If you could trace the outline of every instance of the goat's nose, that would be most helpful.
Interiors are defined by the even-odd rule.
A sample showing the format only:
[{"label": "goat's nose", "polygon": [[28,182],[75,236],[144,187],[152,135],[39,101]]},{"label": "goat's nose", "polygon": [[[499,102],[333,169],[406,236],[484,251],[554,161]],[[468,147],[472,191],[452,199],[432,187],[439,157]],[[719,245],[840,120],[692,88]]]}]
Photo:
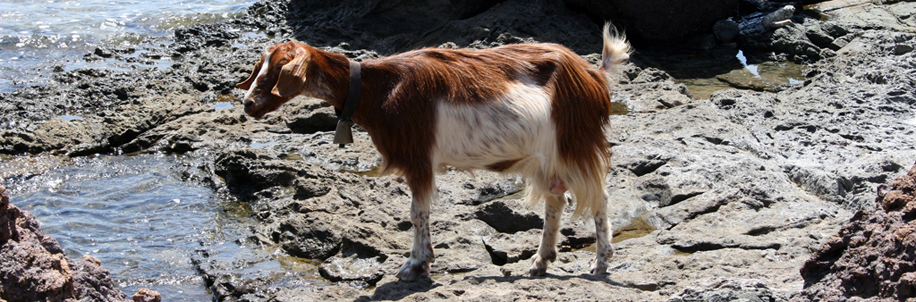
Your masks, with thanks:
[{"label": "goat's nose", "polygon": [[246,109],[252,106],[255,103],[251,100],[244,100],[243,103],[244,108]]}]

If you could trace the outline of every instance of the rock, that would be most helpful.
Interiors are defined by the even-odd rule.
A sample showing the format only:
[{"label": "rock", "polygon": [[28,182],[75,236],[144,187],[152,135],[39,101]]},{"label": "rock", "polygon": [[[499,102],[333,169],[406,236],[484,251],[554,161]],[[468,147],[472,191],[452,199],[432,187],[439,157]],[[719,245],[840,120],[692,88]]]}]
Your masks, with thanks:
[{"label": "rock", "polygon": [[484,239],[484,244],[491,257],[493,264],[500,265],[517,262],[524,260],[530,259],[537,251],[541,236],[541,230],[537,229],[523,232],[518,232],[513,234],[501,233],[488,237]]},{"label": "rock", "polygon": [[793,23],[790,19],[795,12],[795,7],[791,5],[787,5],[779,9],[766,15],[763,19],[762,24],[765,29],[771,30],[787,26]]},{"label": "rock", "polygon": [[342,239],[337,227],[340,224],[332,217],[318,213],[314,213],[307,215],[293,216],[282,222],[274,236],[276,240],[286,252],[294,256],[310,259],[325,259],[337,253],[342,243]]},{"label": "rock", "polygon": [[611,1],[589,0],[565,0],[566,4],[576,11],[581,12],[596,20],[610,20],[619,28],[625,29],[627,36],[637,43],[657,45],[671,45],[679,43],[697,35],[711,33],[713,26],[717,21],[735,16],[740,1],[726,0],[697,2],[669,1],[657,1],[637,2],[617,0]]},{"label": "rock", "polygon": [[373,286],[384,277],[385,272],[380,269],[380,264],[384,262],[387,257],[359,258],[356,254],[351,257],[345,258],[337,257],[333,257],[324,261],[319,267],[319,272],[321,276],[331,281],[358,282],[364,282],[366,285]]},{"label": "rock", "polygon": [[294,1],[289,3],[287,18],[290,27],[295,29],[293,34],[302,40],[317,44],[334,45],[346,42],[353,48],[373,49],[385,54],[390,54],[424,46],[439,45],[449,42],[462,46],[499,41],[504,44],[530,40],[561,43],[581,53],[599,52],[600,44],[595,44],[592,38],[601,34],[599,26],[571,11],[560,1],[498,1],[464,0],[447,5],[431,2],[403,4],[399,1],[384,1],[370,3],[362,1],[347,0],[334,2],[318,1]]},{"label": "rock", "polygon": [[894,50],[894,54],[897,55],[901,55],[906,54],[913,51],[914,49],[913,45],[909,44],[899,44],[895,46]]},{"label": "rock", "polygon": [[730,19],[725,20],[721,20],[715,22],[713,26],[713,31],[717,40],[722,43],[727,43],[731,42],[735,40],[739,33],[739,28],[738,23]]},{"label": "rock", "polygon": [[818,26],[812,26],[806,28],[806,36],[812,43],[821,48],[825,48],[830,47],[833,42],[834,38],[830,35],[825,32]]},{"label": "rock", "polygon": [[66,257],[60,245],[54,238],[44,235],[37,220],[30,212],[22,210],[10,203],[8,190],[0,183],[0,261],[3,265],[0,269],[0,299],[10,301],[126,301],[126,295],[120,290],[119,285],[112,280],[110,272],[102,267],[99,260],[87,255],[77,264]]},{"label": "rock", "polygon": [[852,297],[882,301],[899,301],[911,299],[916,296],[916,276],[913,272],[916,267],[916,260],[912,259],[916,252],[916,172],[916,164],[908,173],[882,186],[875,201],[877,209],[857,212],[839,233],[835,234],[806,261],[800,271],[805,280],[805,288],[795,300],[846,301]]},{"label": "rock", "polygon": [[[613,6],[601,1],[465,1],[457,4],[346,1],[338,2],[269,0],[257,2],[244,15],[217,25],[192,25],[176,34],[181,40],[148,50],[156,56],[177,56],[165,70],[83,69],[56,72],[52,85],[25,88],[0,96],[0,149],[4,153],[55,152],[72,155],[124,152],[179,152],[193,174],[181,176],[237,199],[255,223],[232,234],[234,243],[253,248],[247,253],[204,244],[191,259],[216,301],[368,300],[579,300],[680,301],[728,299],[779,301],[810,296],[800,291],[807,278],[798,269],[858,211],[874,209],[874,196],[891,191],[875,188],[898,175],[914,159],[914,52],[906,48],[915,37],[902,29],[911,19],[911,2],[866,5],[875,19],[857,20],[854,14],[826,22],[801,14],[790,17],[794,24],[765,32],[759,22],[776,6],[769,3],[736,20],[740,31],[736,44],[750,58],[756,55],[810,62],[806,76],[791,84],[757,85],[761,91],[729,89],[696,100],[678,75],[637,56],[616,79],[612,100],[628,109],[612,116],[607,138],[613,147],[613,163],[606,184],[610,200],[608,209],[615,231],[614,251],[607,277],[585,274],[594,259],[594,223],[569,219],[572,206],[565,209],[557,259],[543,278],[526,278],[530,258],[539,240],[543,211],[540,207],[528,209],[517,203],[525,184],[520,178],[479,171],[472,174],[447,168],[437,178],[438,199],[432,206],[430,230],[437,259],[432,265],[432,278],[412,283],[400,282],[393,276],[411,248],[410,191],[402,178],[379,175],[380,157],[365,132],[354,131],[355,144],[342,148],[331,143],[332,108],[301,97],[261,120],[246,119],[239,106],[215,111],[210,104],[240,96],[231,86],[248,76],[258,55],[273,43],[294,38],[361,60],[421,46],[482,47],[533,41],[556,42],[571,46],[594,65],[598,60],[596,37],[603,19],[585,16],[615,10],[644,13],[650,20],[611,18],[631,36],[652,43],[671,14],[705,23],[685,38],[690,26],[666,34],[673,42],[708,33],[715,21],[729,17],[695,13],[692,9],[650,11],[654,3]],[[694,65],[694,70],[743,70],[734,48],[716,47],[711,53],[727,58],[714,66]],[[887,287],[901,293],[913,275],[906,271]],[[88,257],[80,269],[99,274],[96,261]],[[718,9],[734,11],[734,7],[714,1],[693,6],[719,5]],[[128,59],[113,49],[108,63]],[[890,196],[887,209],[907,207]],[[83,120],[56,119],[63,113],[83,116]],[[725,79],[737,83],[755,75],[750,73]],[[817,290],[813,284],[811,298],[835,289]]]},{"label": "rock", "polygon": [[161,294],[155,291],[148,289],[142,288],[133,296],[132,300],[135,302],[161,302]]},{"label": "rock", "polygon": [[299,98],[287,104],[291,108],[290,113],[286,118],[286,124],[293,133],[310,134],[317,132],[321,132],[332,131],[336,129],[337,120],[337,116],[333,107],[326,102],[315,99],[304,100],[297,103],[296,100],[300,100],[304,98]]},{"label": "rock", "polygon": [[757,302],[774,301],[785,301],[786,297],[767,287],[766,284],[757,280],[723,280],[716,278],[712,278],[709,280],[705,280],[705,286],[697,288],[690,288],[666,300],[670,302],[701,301],[753,301]]},{"label": "rock", "polygon": [[485,204],[479,207],[479,210],[475,212],[476,218],[485,222],[498,231],[505,233],[514,233],[542,227],[544,222],[536,213],[528,212],[527,213],[518,211],[516,206],[507,205],[510,203],[517,204],[517,201],[496,200]]}]

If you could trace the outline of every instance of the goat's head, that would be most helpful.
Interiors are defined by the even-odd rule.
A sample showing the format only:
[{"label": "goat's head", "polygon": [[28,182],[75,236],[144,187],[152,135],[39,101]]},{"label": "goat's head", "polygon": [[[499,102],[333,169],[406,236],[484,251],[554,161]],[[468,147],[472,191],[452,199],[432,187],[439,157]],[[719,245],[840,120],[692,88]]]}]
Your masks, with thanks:
[{"label": "goat's head", "polygon": [[310,61],[311,53],[305,45],[294,42],[288,42],[273,46],[266,52],[256,64],[252,73],[246,80],[235,85],[239,88],[247,91],[243,99],[245,113],[257,119],[261,118],[266,114],[275,110],[288,101],[303,92]]}]

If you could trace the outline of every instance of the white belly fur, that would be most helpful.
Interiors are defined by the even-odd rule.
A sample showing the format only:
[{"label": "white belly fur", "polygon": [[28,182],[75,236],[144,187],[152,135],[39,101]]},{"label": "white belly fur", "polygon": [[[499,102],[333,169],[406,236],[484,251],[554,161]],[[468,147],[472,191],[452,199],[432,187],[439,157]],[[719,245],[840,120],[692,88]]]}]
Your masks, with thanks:
[{"label": "white belly fur", "polygon": [[446,165],[465,170],[485,169],[487,165],[504,161],[521,160],[510,169],[504,172],[522,174],[529,177],[551,177],[545,172],[553,170],[553,161],[557,160],[556,130],[550,115],[550,98],[541,87],[519,83],[513,83],[508,85],[505,95],[491,103],[481,104],[456,104],[446,101],[440,102],[437,109],[436,142],[433,159],[436,166]]}]

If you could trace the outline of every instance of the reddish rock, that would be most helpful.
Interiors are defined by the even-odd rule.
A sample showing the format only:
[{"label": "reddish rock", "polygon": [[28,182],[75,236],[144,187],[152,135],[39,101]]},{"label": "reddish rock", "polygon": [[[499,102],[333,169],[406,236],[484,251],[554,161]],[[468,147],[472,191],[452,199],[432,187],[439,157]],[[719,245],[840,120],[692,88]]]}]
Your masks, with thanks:
[{"label": "reddish rock", "polygon": [[15,301],[126,301],[126,296],[112,279],[109,271],[100,266],[100,260],[85,255],[80,263],[75,263],[64,254],[60,245],[54,238],[44,235],[36,218],[30,212],[22,210],[10,203],[7,189],[0,184],[0,264],[0,300]]},{"label": "reddish rock", "polygon": [[158,292],[145,288],[141,288],[133,297],[133,302],[161,302],[161,296]]},{"label": "reddish rock", "polygon": [[828,240],[802,267],[801,273],[805,281],[805,290],[794,300],[817,301],[846,301],[852,298],[861,298],[876,301],[906,301],[916,296],[916,213],[916,165],[907,174],[879,188],[875,209],[871,211],[858,211],[846,226]]}]

